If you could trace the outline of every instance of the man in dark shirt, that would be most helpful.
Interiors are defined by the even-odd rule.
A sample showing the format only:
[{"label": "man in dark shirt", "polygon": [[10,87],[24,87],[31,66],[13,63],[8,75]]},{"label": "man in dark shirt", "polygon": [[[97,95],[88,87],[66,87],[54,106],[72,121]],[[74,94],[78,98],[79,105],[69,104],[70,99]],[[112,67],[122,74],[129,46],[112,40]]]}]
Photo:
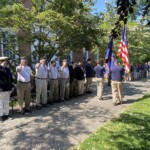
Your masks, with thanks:
[{"label": "man in dark shirt", "polygon": [[82,65],[82,64],[83,63],[79,62],[76,67],[75,70],[76,74],[75,77],[77,81],[77,82],[78,96],[82,96],[84,93],[84,71]]},{"label": "man in dark shirt", "polygon": [[10,70],[7,66],[7,59],[9,58],[5,57],[0,57],[0,120],[3,121],[7,119],[8,119],[9,115],[9,104],[10,96],[12,88],[13,78],[12,80],[12,75]]},{"label": "man in dark shirt", "polygon": [[90,89],[92,82],[93,72],[93,68],[91,64],[91,59],[89,59],[91,58],[87,59],[87,63],[85,67],[86,75],[86,81],[87,79],[86,84],[86,93],[88,94],[92,93],[91,89]]},{"label": "man in dark shirt", "polygon": [[70,84],[70,98],[73,98],[74,97],[75,83],[75,69],[76,65],[73,61],[68,67],[69,67],[70,77],[70,82],[69,80]]},{"label": "man in dark shirt", "polygon": [[121,66],[119,66],[117,61],[115,61],[114,66],[111,70],[112,84],[111,82],[112,89],[113,101],[113,105],[116,105],[122,103],[122,96],[123,98],[122,93],[122,84],[124,72],[124,68]]},{"label": "man in dark shirt", "polygon": [[100,60],[101,61],[97,61],[97,65],[94,69],[94,70],[96,74],[97,88],[97,95],[99,100],[103,99],[102,98],[104,83],[104,77],[105,69],[102,65],[102,61]]}]

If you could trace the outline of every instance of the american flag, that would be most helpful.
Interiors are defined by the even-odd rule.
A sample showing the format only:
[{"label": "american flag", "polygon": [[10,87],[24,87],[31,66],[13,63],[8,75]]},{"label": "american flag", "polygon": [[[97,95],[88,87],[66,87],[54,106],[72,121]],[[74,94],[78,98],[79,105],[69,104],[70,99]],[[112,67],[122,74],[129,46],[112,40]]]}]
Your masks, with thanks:
[{"label": "american flag", "polygon": [[122,37],[118,51],[118,56],[120,56],[123,61],[125,65],[125,72],[128,73],[129,73],[130,69],[129,57],[128,50],[128,45],[127,36],[126,27],[124,24],[123,32],[122,33]]}]

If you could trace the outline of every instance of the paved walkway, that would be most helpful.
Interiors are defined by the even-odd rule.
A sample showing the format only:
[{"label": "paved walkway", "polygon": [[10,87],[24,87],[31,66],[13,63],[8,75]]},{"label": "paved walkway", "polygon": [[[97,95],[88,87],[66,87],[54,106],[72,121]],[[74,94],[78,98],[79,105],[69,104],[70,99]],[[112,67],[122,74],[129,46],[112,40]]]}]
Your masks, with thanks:
[{"label": "paved walkway", "polygon": [[94,83],[93,87],[94,93],[90,95],[87,95],[77,99],[77,98],[70,100],[72,101],[67,101],[63,103],[57,104],[47,108],[43,108],[42,110],[35,110],[34,108],[32,114],[21,116],[15,112],[12,119],[0,124],[0,149],[3,150],[15,150],[13,149],[20,150],[66,150],[78,144],[92,133],[96,131],[100,127],[109,120],[123,111],[128,105],[132,103],[139,98],[143,96],[146,92],[150,90],[150,80],[146,80],[148,81],[126,82],[124,84],[124,89],[125,93],[124,104],[116,106],[113,106],[112,103],[111,91],[110,87],[105,87],[105,93],[103,101],[98,100],[95,95],[96,95],[96,88]]}]

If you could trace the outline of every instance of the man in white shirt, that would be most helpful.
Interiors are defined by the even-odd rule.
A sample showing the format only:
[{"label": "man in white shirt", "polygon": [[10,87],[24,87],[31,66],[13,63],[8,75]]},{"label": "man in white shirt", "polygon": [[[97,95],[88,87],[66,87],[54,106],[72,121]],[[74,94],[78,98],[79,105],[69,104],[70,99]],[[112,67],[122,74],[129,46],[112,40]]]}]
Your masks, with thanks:
[{"label": "man in white shirt", "polygon": [[[27,64],[27,58],[25,57],[21,57],[21,61],[20,65],[16,67],[17,75],[17,92],[19,105],[19,109],[21,114],[24,115],[26,111],[27,112],[29,113],[31,112],[30,109],[31,95],[30,97],[31,89],[31,77],[32,73],[31,69]],[[25,109],[23,109],[23,101],[25,101]]]},{"label": "man in white shirt", "polygon": [[67,101],[69,98],[69,68],[67,66],[67,60],[65,60],[67,59],[63,60],[63,63],[59,70],[60,72],[60,97],[61,101],[65,101],[64,100],[65,97]]},{"label": "man in white shirt", "polygon": [[[41,106],[40,104],[40,101],[41,101],[43,106],[46,107],[47,105],[46,106],[47,102],[47,81],[48,73],[48,69],[46,65],[46,60],[43,56],[41,59],[40,57],[40,60],[38,64],[36,64],[35,69],[36,73],[35,77],[36,76],[35,80],[36,84],[36,105],[39,110]],[[41,97],[42,94],[42,100],[40,100]]]},{"label": "man in white shirt", "polygon": [[54,102],[59,102],[58,99],[58,90],[59,92],[58,85],[58,70],[56,66],[56,62],[55,61],[51,61],[51,65],[49,70],[50,84],[50,104],[54,103],[53,102],[53,96],[54,98]]}]

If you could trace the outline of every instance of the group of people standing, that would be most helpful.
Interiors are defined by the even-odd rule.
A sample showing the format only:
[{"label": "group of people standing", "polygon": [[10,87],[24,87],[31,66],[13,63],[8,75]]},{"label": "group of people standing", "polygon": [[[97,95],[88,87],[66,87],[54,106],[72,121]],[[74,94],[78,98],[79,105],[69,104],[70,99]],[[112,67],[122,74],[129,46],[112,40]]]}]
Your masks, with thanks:
[{"label": "group of people standing", "polygon": [[[36,95],[35,102],[37,110],[42,108],[40,107],[48,107],[48,105],[52,105],[54,102],[59,103],[72,98],[73,97],[81,96],[86,93],[88,94],[92,93],[91,87],[92,79],[95,75],[97,86],[97,96],[99,100],[103,100],[103,92],[105,76],[105,68],[102,61],[97,61],[97,65],[92,68],[91,59],[87,59],[87,62],[85,66],[83,66],[82,62],[68,64],[66,59],[62,61],[62,66],[59,67],[59,70],[56,66],[56,62],[54,60],[49,63],[51,63],[48,68],[46,60],[43,56],[35,66],[35,75],[28,65],[28,61],[26,57],[21,57],[20,64],[16,67],[17,77],[17,82],[16,86],[17,92],[17,98],[19,106],[19,112],[23,115],[26,113],[31,113],[30,105],[31,101],[31,87],[32,89],[31,81],[34,79],[36,87]],[[9,103],[10,95],[14,88],[12,75],[10,70],[7,64],[8,58],[6,57],[1,57],[0,60],[0,116],[2,121],[8,119],[9,115]],[[110,72],[112,80],[111,85],[112,83],[113,105],[116,105],[122,103],[122,83],[124,72],[123,66],[118,65],[118,61],[114,61],[114,66]]]},{"label": "group of people standing", "polygon": [[148,77],[150,74],[150,62],[147,62],[144,64],[145,63],[141,64],[137,64],[131,65],[131,80],[133,81],[134,80],[138,80],[139,79]]},{"label": "group of people standing", "polygon": [[[17,82],[16,86],[14,86],[13,82],[14,83],[11,72],[9,68],[8,62],[8,58],[6,57],[0,57],[0,110],[0,114],[1,120],[5,120],[8,119],[9,113],[9,102],[10,96],[15,87],[17,90],[17,98],[19,106],[19,111],[23,116],[25,113],[29,113],[31,112],[30,108],[31,98],[31,89],[33,85],[31,84],[33,80],[35,81],[36,89],[36,97],[35,101],[36,105],[36,108],[39,109],[42,107],[47,107],[55,102],[59,103],[70,99],[70,98],[83,95],[85,90],[84,86],[85,74],[86,74],[87,83],[86,86],[86,92],[90,94],[92,92],[90,89],[92,81],[93,73],[93,69],[91,63],[91,59],[88,59],[86,67],[86,72],[81,62],[77,63],[73,63],[69,65],[68,66],[67,61],[66,59],[62,61],[62,65],[59,69],[56,67],[56,63],[55,61],[51,61],[49,66],[48,68],[46,60],[44,57],[40,58],[39,62],[35,66],[35,75],[28,64],[28,61],[26,57],[21,57],[21,59],[20,64],[16,67],[17,77]],[[7,100],[5,98],[3,93],[6,93],[7,97]],[[7,107],[7,112],[5,111],[5,107]],[[7,101],[7,105],[4,103]],[[48,89],[49,91],[49,96],[48,93]]]}]

